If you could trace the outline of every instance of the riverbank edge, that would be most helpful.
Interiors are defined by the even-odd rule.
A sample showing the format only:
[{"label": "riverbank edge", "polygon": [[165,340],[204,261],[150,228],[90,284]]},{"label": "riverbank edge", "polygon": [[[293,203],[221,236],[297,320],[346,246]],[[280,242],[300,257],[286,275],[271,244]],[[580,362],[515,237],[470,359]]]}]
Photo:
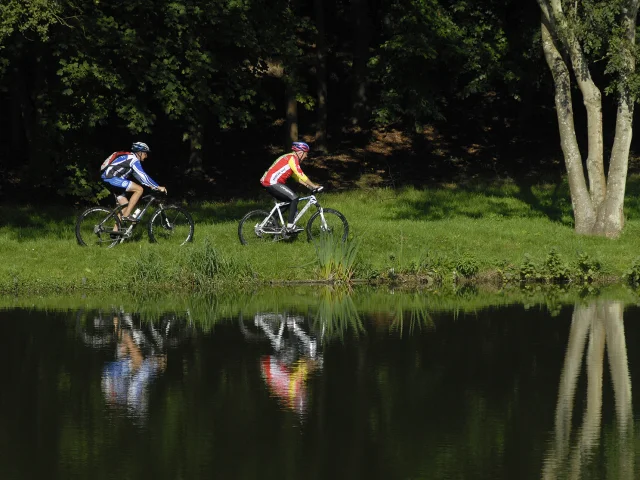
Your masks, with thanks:
[{"label": "riverbank edge", "polygon": [[443,274],[435,272],[421,273],[396,273],[391,270],[370,278],[332,279],[261,279],[254,277],[220,278],[211,277],[209,283],[182,283],[166,281],[153,281],[123,282],[119,288],[114,284],[96,285],[84,280],[67,283],[44,278],[14,280],[13,285],[4,282],[0,283],[0,295],[17,296],[86,293],[96,294],[103,293],[153,291],[157,293],[204,294],[210,293],[223,294],[230,292],[243,292],[272,287],[347,287],[366,286],[414,291],[423,290],[448,290],[455,291],[462,288],[473,288],[492,291],[498,291],[505,288],[566,288],[595,289],[619,285],[634,288],[638,286],[627,277],[603,273],[593,274],[587,278],[581,274],[568,275],[557,278],[550,275],[541,275],[526,277],[513,272],[506,272],[499,269],[491,269],[468,276],[463,276],[454,271]]}]

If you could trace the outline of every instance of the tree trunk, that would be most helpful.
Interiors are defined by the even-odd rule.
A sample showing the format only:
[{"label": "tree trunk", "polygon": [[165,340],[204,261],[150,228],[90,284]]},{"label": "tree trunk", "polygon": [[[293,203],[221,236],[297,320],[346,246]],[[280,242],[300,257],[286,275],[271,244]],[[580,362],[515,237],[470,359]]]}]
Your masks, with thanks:
[{"label": "tree trunk", "polygon": [[24,128],[22,121],[22,103],[21,99],[24,95],[24,92],[19,95],[14,92],[19,92],[21,88],[21,79],[17,69],[15,69],[13,73],[13,85],[12,90],[14,93],[11,97],[11,146],[9,152],[9,157],[17,160],[21,163],[27,162],[27,158],[23,157],[26,148]]},{"label": "tree trunk", "polygon": [[597,209],[604,199],[606,192],[603,157],[603,127],[601,97],[601,92],[592,79],[587,60],[573,31],[568,25],[559,0],[550,0],[552,14],[548,17],[549,23],[553,28],[555,38],[561,38],[563,45],[562,49],[569,58],[579,88],[582,94],[587,116],[587,129],[588,147],[587,166],[589,181],[589,187],[593,208]]},{"label": "tree trunk", "polygon": [[[599,235],[614,238],[620,234],[624,226],[624,198],[632,131],[634,103],[629,90],[628,80],[635,71],[635,29],[639,0],[628,0],[622,16],[621,57],[624,68],[619,74],[618,107],[615,138],[610,160],[608,178],[604,175],[603,130],[601,92],[592,80],[587,60],[572,25],[565,17],[560,0],[538,0],[542,13],[542,40],[545,57],[553,77],[556,91],[555,100],[562,148],[566,164],[577,233]],[[587,166],[589,185],[587,189],[576,137],[573,115],[569,69],[568,63],[572,68],[579,88],[582,94],[587,116],[588,153]]]},{"label": "tree trunk", "polygon": [[317,86],[317,121],[315,141],[316,141],[315,150],[326,152],[327,148],[326,142],[327,140],[327,69],[326,64],[327,50],[325,38],[324,17],[324,6],[322,0],[314,0],[314,7],[316,19],[317,38],[316,39],[316,50],[317,62],[316,66]]},{"label": "tree trunk", "polygon": [[367,122],[367,65],[369,58],[369,44],[371,36],[371,21],[367,4],[367,0],[352,0],[353,17],[355,22],[353,31],[354,37],[353,68],[352,67],[353,85],[352,124],[359,127],[365,127]]},{"label": "tree trunk", "polygon": [[286,121],[287,135],[285,140],[286,148],[290,148],[292,143],[293,142],[298,141],[298,111],[296,93],[297,93],[291,81],[286,80]]},{"label": "tree trunk", "polygon": [[623,17],[622,24],[624,31],[624,57],[626,69],[621,79],[621,86],[618,93],[618,105],[615,135],[610,162],[607,185],[607,196],[598,213],[594,233],[616,238],[624,228],[624,200],[630,148],[632,136],[632,128],[634,108],[634,102],[626,85],[630,75],[634,73],[636,68],[634,52],[635,46],[635,31],[639,0],[630,0],[628,7],[623,10]]},{"label": "tree trunk", "polygon": [[42,93],[44,97],[45,85],[43,66],[38,62],[33,65],[35,73],[32,77],[32,82],[28,82],[20,64],[14,71],[18,99],[23,129],[27,143],[28,168],[25,179],[34,186],[50,185],[49,176],[52,170],[51,160],[48,154],[49,149],[48,140],[42,116],[42,109],[38,108],[35,99]]},{"label": "tree trunk", "polygon": [[573,113],[570,75],[569,70],[550,31],[548,22],[543,15],[542,28],[542,42],[545,58],[553,76],[555,87],[555,102],[562,150],[564,155],[567,171],[575,222],[575,229],[577,233],[587,234],[591,232],[596,219],[595,211],[587,188],[582,165],[582,160],[576,136]]}]

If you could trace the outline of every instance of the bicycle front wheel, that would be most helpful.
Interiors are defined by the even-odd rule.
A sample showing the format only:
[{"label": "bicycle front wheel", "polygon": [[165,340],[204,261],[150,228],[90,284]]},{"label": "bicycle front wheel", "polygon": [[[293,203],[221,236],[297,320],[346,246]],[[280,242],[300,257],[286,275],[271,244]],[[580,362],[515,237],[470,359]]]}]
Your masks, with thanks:
[{"label": "bicycle front wheel", "polygon": [[151,242],[160,243],[179,246],[192,241],[194,232],[194,222],[191,216],[186,210],[179,206],[175,205],[171,205],[156,211],[148,224],[148,234]]},{"label": "bicycle front wheel", "polygon": [[241,244],[246,245],[277,241],[281,236],[281,228],[273,217],[270,218],[261,228],[260,225],[269,214],[269,212],[257,210],[248,213],[241,219],[238,228],[238,234]]},{"label": "bicycle front wheel", "polygon": [[349,230],[348,222],[343,214],[336,210],[325,208],[314,213],[309,220],[306,227],[307,235],[309,241],[317,239],[322,235],[331,234],[336,238],[340,238],[342,242],[346,241]]},{"label": "bicycle front wheel", "polygon": [[78,244],[82,246],[103,247],[107,248],[115,246],[120,240],[121,236],[117,235],[115,231],[122,231],[120,219],[116,216],[111,216],[112,210],[104,207],[94,207],[86,210],[77,217],[75,232]]}]

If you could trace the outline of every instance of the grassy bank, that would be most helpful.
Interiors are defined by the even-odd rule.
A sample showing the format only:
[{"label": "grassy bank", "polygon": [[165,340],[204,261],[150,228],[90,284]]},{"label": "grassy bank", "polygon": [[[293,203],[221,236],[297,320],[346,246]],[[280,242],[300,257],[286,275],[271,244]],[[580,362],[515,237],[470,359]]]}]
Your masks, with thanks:
[{"label": "grassy bank", "polygon": [[[513,282],[526,279],[544,282],[622,280],[625,273],[640,271],[634,264],[640,256],[640,204],[637,200],[640,178],[632,176],[629,180],[626,209],[627,223],[622,236],[616,240],[578,236],[573,233],[569,198],[566,185],[519,185],[511,182],[498,184],[448,185],[430,189],[377,189],[323,194],[319,197],[324,206],[338,209],[347,216],[358,253],[345,277],[376,282],[411,280],[440,283],[491,280]],[[237,222],[248,210],[268,207],[270,201],[266,195],[258,200],[235,200],[224,203],[188,204],[196,222],[195,243],[178,248],[148,243],[143,227],[138,238],[108,250],[94,250],[77,246],[74,235],[75,216],[82,209],[4,205],[0,209],[0,293],[50,293],[76,291],[128,291],[156,289],[162,291],[207,291],[226,288],[250,288],[263,283],[336,279],[340,258],[333,265],[321,264],[317,248],[300,237],[295,241],[244,247],[237,240]]]}]

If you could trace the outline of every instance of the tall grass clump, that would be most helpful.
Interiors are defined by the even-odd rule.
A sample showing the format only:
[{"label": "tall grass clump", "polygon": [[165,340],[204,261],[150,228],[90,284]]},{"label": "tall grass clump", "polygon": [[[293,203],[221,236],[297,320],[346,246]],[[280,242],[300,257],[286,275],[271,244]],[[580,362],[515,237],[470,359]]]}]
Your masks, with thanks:
[{"label": "tall grass clump", "polygon": [[185,251],[182,261],[182,280],[187,280],[189,284],[197,288],[201,288],[217,286],[222,282],[227,283],[239,283],[255,277],[253,270],[248,264],[223,256],[213,245],[207,237],[203,243]]},{"label": "tall grass clump", "polygon": [[167,281],[168,275],[161,255],[156,250],[141,250],[140,255],[134,259],[131,269],[131,282],[135,285],[140,286],[157,285]]},{"label": "tall grass clump", "polygon": [[342,242],[340,238],[330,235],[321,235],[315,243],[316,253],[319,265],[319,273],[321,278],[338,283],[349,283],[353,278],[355,271],[357,259],[360,243],[358,239],[353,239]]}]

